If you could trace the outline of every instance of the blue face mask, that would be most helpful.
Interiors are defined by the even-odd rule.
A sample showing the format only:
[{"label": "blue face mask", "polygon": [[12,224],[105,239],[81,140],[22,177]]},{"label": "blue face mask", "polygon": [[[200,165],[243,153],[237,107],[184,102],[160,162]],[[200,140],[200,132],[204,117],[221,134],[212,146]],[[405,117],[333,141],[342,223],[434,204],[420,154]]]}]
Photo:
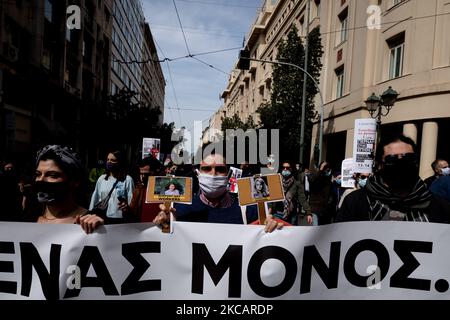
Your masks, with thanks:
[{"label": "blue face mask", "polygon": [[365,187],[366,183],[367,183],[367,179],[360,179],[359,178],[358,183],[361,188]]},{"label": "blue face mask", "polygon": [[342,183],[341,178],[339,178],[334,181],[339,185],[341,185],[341,181]]},{"label": "blue face mask", "polygon": [[283,170],[281,174],[282,174],[282,176],[286,178],[290,176],[291,176],[292,172],[291,174],[291,171],[287,170]]}]

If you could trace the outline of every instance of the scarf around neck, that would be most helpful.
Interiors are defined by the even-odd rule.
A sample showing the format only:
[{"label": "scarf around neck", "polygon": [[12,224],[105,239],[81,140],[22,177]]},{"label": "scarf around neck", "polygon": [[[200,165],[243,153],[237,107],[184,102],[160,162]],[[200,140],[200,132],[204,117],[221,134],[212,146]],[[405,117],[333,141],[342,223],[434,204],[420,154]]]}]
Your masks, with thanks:
[{"label": "scarf around neck", "polygon": [[392,193],[388,186],[385,185],[381,176],[376,174],[370,177],[369,177],[365,188],[370,208],[370,220],[393,220],[414,221],[429,222],[428,218],[427,209],[430,204],[432,196],[424,182],[418,177],[414,189],[406,196],[401,196]]}]

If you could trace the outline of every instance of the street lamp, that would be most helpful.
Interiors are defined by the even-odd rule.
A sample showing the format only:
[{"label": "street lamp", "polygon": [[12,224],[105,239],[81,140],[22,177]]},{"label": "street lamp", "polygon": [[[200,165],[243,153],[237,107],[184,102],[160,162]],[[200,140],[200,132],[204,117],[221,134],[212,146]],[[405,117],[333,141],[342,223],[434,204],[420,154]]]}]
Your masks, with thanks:
[{"label": "street lamp", "polygon": [[[374,93],[365,101],[366,107],[369,112],[371,117],[377,120],[377,146],[380,140],[381,116],[387,116],[395,103],[399,94],[389,86],[389,88],[379,97]],[[386,109],[384,111],[383,105]]]},{"label": "street lamp", "polygon": [[[390,87],[379,97],[374,93],[365,101],[367,110],[368,110],[372,118],[377,119],[377,124],[381,126],[381,117],[388,115],[388,114],[395,103],[398,95],[398,93]],[[384,112],[383,106],[387,108]]]}]

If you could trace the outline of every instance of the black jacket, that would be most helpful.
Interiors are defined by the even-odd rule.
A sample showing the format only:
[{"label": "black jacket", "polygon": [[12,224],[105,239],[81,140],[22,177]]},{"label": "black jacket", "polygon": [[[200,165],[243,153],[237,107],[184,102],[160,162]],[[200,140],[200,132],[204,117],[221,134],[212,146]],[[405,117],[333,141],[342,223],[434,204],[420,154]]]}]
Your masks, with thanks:
[{"label": "black jacket", "polygon": [[[365,189],[364,188],[355,191],[351,193],[345,198],[336,218],[335,222],[364,221],[370,221],[370,210],[369,203]],[[425,210],[430,221],[430,222],[441,223],[450,223],[450,204],[444,200],[433,195],[429,207]]]}]

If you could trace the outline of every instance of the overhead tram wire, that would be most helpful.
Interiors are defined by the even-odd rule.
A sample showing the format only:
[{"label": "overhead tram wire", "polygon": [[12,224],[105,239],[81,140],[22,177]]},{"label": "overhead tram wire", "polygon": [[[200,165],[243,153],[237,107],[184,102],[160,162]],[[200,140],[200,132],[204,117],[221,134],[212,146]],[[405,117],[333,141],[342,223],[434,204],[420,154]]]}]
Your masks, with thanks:
[{"label": "overhead tram wire", "polygon": [[[400,23],[400,22],[424,19],[450,15],[450,11],[445,13],[442,13],[416,17],[412,18],[407,18],[399,20],[392,20],[394,21],[380,23],[380,27],[382,25]],[[242,6],[225,4],[204,2],[199,1],[177,0],[177,1],[189,3],[199,3],[224,6],[233,7],[240,7]],[[329,34],[338,33],[343,30],[339,29],[320,33],[320,35],[324,35]],[[352,28],[346,28],[345,30],[349,31],[354,30],[363,29],[367,28],[367,24],[363,26],[359,26]],[[17,0],[0,0],[0,3],[16,4]],[[95,20],[103,22],[107,21],[105,18],[101,17]],[[43,8],[43,6],[36,5],[32,5],[31,8]],[[179,57],[180,58],[171,59],[169,60],[173,60],[181,58],[189,58],[189,56]],[[110,17],[116,18],[116,15],[111,13]],[[33,17],[28,17],[28,18],[31,21],[36,19]],[[136,63],[145,63],[142,61],[137,61]],[[41,37],[43,37],[43,34],[37,34]],[[261,8],[259,7],[251,7],[254,8]],[[164,60],[159,62],[165,62]]]},{"label": "overhead tram wire", "polygon": [[230,73],[228,73],[208,63],[202,60],[195,57],[190,57],[195,60],[196,60],[205,65],[216,70],[229,76],[230,76]]},{"label": "overhead tram wire", "polygon": [[[170,58],[166,57],[163,53],[163,59],[157,60],[152,59],[140,60],[132,60],[128,61],[120,60],[113,60],[116,62],[123,64],[131,64],[135,63],[139,64],[143,64],[151,62],[159,63],[163,63],[169,61],[175,61],[177,60],[190,58],[203,55],[207,55],[230,51],[241,49],[241,47],[234,47],[232,48],[220,49],[218,50],[203,52],[195,54],[188,55],[176,57],[174,58]],[[157,45],[160,50],[161,50],[159,45]]]},{"label": "overhead tram wire", "polygon": [[180,128],[182,125],[182,123],[180,110],[178,102],[178,100],[174,84],[172,74],[170,67],[170,63],[168,62],[167,61],[167,66],[169,74],[171,84],[174,96],[176,107],[177,107],[180,124]]},{"label": "overhead tram wire", "polygon": [[173,4],[175,9],[178,20],[185,44],[189,57],[191,54],[187,41],[185,34],[180,17],[176,3],[176,2],[177,1],[173,0]]}]

